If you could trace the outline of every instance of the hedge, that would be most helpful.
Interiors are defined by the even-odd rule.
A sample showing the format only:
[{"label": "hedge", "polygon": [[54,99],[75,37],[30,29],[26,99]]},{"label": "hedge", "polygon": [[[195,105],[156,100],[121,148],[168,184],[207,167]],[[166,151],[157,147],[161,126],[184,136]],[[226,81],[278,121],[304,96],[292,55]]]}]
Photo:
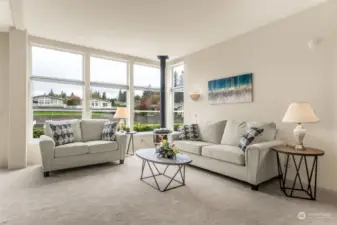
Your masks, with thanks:
[{"label": "hedge", "polygon": [[[140,132],[153,131],[155,129],[161,128],[159,124],[135,124],[134,127],[134,131]],[[42,129],[33,129],[33,138],[38,138],[42,135],[44,135],[44,130]],[[176,131],[178,127],[182,125],[183,124],[174,124],[174,130]],[[123,129],[126,131],[130,131],[130,128],[125,126],[124,127]]]}]

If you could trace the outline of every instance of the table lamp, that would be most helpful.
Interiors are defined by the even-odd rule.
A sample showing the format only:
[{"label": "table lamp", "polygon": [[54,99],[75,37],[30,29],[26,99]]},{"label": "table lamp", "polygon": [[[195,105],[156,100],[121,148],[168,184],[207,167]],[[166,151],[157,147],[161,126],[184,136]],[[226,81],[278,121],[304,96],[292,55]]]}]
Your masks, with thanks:
[{"label": "table lamp", "polygon": [[112,117],[116,119],[120,119],[119,125],[120,127],[120,132],[124,132],[123,128],[125,123],[124,120],[124,119],[128,118],[128,115],[127,108],[123,107],[117,107],[117,110],[114,116]]},{"label": "table lamp", "polygon": [[303,140],[305,136],[306,132],[307,131],[303,128],[302,123],[311,123],[318,122],[319,120],[309,103],[291,103],[289,106],[287,111],[282,121],[282,122],[289,123],[296,123],[298,124],[294,130],[294,134],[296,143],[295,149],[298,150],[305,150],[305,148],[303,144]]}]

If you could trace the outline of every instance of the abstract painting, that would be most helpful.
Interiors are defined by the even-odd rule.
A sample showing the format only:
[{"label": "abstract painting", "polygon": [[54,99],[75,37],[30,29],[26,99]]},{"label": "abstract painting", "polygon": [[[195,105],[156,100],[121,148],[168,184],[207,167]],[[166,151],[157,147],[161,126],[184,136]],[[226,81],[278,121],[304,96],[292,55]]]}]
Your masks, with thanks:
[{"label": "abstract painting", "polygon": [[253,74],[252,73],[248,74],[244,74],[236,76],[214,80],[208,81],[208,91],[209,91],[208,95],[209,103],[212,104],[236,103],[244,103],[253,101]]}]

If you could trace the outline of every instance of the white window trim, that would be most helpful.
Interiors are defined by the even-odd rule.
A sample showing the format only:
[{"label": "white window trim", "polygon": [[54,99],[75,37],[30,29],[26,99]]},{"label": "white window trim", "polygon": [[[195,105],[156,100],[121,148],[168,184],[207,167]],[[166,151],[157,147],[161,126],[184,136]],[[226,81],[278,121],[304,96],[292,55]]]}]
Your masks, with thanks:
[{"label": "white window trim", "polygon": [[[107,88],[123,89],[127,91],[127,100],[126,104],[129,112],[128,126],[133,130],[134,122],[134,112],[138,110],[134,110],[134,91],[136,90],[160,92],[160,87],[149,87],[133,86],[134,76],[134,65],[137,65],[156,68],[160,68],[158,61],[144,59],[142,58],[125,55],[117,53],[100,50],[95,49],[46,39],[32,36],[29,36],[28,49],[28,69],[29,81],[28,83],[29,87],[28,116],[27,114],[28,122],[28,129],[27,136],[28,134],[27,140],[33,140],[33,104],[32,100],[33,96],[32,82],[37,81],[53,83],[58,83],[74,85],[78,85],[83,87],[82,114],[82,118],[85,119],[91,118],[90,91],[91,86]],[[32,71],[32,46],[43,48],[82,55],[82,64],[83,68],[82,73],[82,80],[75,80],[49,77],[39,76],[33,76]],[[127,63],[127,85],[119,84],[96,82],[90,82],[90,57],[94,57]],[[159,111],[148,111],[151,112],[161,112]]]}]

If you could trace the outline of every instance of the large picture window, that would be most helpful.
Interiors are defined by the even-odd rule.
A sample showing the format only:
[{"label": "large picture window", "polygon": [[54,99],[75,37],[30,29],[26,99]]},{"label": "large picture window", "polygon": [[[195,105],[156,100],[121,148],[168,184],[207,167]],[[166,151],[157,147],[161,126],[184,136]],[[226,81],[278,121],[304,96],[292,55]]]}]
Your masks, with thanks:
[{"label": "large picture window", "polygon": [[[44,132],[44,127],[45,121],[56,120],[66,120],[87,118],[116,120],[113,117],[118,107],[126,107],[133,117],[127,121],[129,128],[140,132],[145,131],[151,131],[156,128],[160,128],[160,71],[158,67],[154,66],[113,59],[105,56],[98,56],[84,47],[82,53],[69,51],[51,47],[43,47],[36,44],[31,44],[31,53],[30,100],[31,109],[33,138],[39,138]],[[130,92],[129,86],[131,82],[134,85]],[[179,97],[175,99],[180,102]],[[85,71],[84,68],[91,68]],[[129,97],[133,100],[129,102]],[[129,70],[132,65],[133,69]]]},{"label": "large picture window", "polygon": [[134,65],[134,130],[139,131],[152,131],[153,129],[160,128],[160,94],[159,90],[160,82],[160,71],[158,68],[140,65]]},{"label": "large picture window", "polygon": [[94,119],[107,119],[114,120],[113,117],[118,107],[127,107],[127,63],[125,62],[106,59],[95,57],[90,57],[90,103],[91,117]]},{"label": "large picture window", "polygon": [[173,114],[174,128],[176,131],[178,127],[184,123],[184,65],[180,65],[178,66],[172,67],[172,83],[173,89],[172,87],[173,101]]},{"label": "large picture window", "polygon": [[83,56],[80,54],[65,52],[57,50],[33,46],[32,49],[32,65],[31,88],[31,99],[33,119],[33,137],[37,138],[44,133],[43,128],[45,121],[52,120],[66,120],[78,118],[82,118],[83,94]]}]

